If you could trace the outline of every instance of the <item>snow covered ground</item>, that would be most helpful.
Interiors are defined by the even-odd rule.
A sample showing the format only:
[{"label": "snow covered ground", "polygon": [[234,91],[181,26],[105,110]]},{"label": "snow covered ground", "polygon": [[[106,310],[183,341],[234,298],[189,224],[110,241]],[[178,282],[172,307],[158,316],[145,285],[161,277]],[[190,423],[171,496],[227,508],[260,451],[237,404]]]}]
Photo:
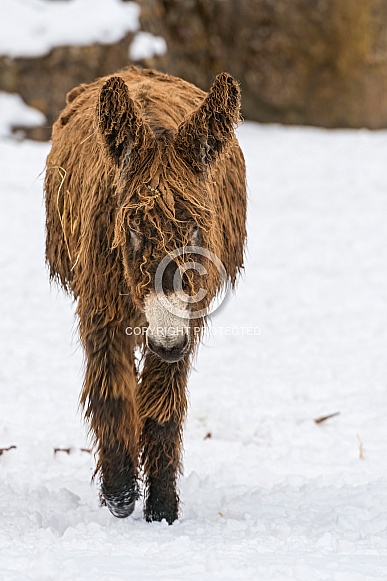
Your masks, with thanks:
[{"label": "snow covered ground", "polygon": [[[71,301],[49,287],[44,261],[44,214],[41,176],[49,145],[1,138],[0,285],[1,330],[0,371],[0,447],[17,446],[0,456],[0,578],[5,581],[34,580],[168,580],[385,581],[387,577],[387,179],[387,133],[286,128],[247,123],[238,131],[249,169],[249,239],[245,274],[236,295],[213,318],[213,336],[205,340],[190,380],[190,408],[185,433],[184,475],[181,480],[182,515],[174,525],[143,522],[141,501],[132,517],[120,521],[98,505],[97,487],[91,483],[95,458],[81,449],[89,446],[77,406],[82,379],[82,354],[77,343]],[[336,412],[341,414],[318,425],[313,419]],[[54,448],[71,448],[71,453],[54,452]]]}]

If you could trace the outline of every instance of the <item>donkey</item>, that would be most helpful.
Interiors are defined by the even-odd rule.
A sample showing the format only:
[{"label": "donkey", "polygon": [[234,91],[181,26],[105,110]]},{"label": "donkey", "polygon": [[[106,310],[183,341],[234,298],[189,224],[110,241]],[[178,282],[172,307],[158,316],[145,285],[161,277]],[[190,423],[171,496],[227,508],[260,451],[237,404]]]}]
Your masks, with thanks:
[{"label": "donkey", "polygon": [[149,521],[165,520],[170,524],[178,517],[179,503],[177,481],[181,468],[182,426],[187,410],[186,385],[193,356],[196,352],[211,302],[227,283],[234,286],[243,262],[245,237],[246,183],[244,159],[233,131],[239,120],[240,90],[235,80],[225,72],[217,76],[208,94],[184,80],[154,71],[130,67],[116,74],[76,88],[68,93],[66,106],[53,126],[51,150],[47,158],[45,183],[46,219],[46,256],[51,280],[55,280],[76,299],[80,337],[85,351],[86,367],[81,402],[94,439],[98,459],[96,470],[100,480],[100,499],[117,518],[131,515],[139,493],[138,478],[143,478],[145,490],[144,517]]}]

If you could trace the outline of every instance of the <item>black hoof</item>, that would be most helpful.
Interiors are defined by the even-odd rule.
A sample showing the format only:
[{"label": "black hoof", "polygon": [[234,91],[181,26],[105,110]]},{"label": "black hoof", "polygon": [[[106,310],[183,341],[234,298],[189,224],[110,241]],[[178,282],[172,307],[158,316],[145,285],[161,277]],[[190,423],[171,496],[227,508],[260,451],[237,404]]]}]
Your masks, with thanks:
[{"label": "black hoof", "polygon": [[171,525],[178,517],[178,507],[179,509],[178,497],[174,491],[167,495],[160,495],[156,493],[151,489],[146,501],[144,513],[145,518],[148,522],[157,521],[161,521],[164,519]]},{"label": "black hoof", "polygon": [[167,510],[169,509],[162,510],[147,508],[145,511],[145,518],[147,522],[152,522],[154,521],[159,522],[165,519],[169,525],[172,525],[174,521],[178,519],[178,513],[177,509],[175,510]]},{"label": "black hoof", "polygon": [[137,476],[135,467],[130,457],[127,453],[108,449],[104,449],[102,454],[100,474],[101,478],[101,489],[100,496],[101,504],[106,505],[111,513],[116,517],[121,518],[125,518],[132,514],[135,506],[135,502],[138,498],[139,494],[136,476]]},{"label": "black hoof", "polygon": [[137,484],[135,481],[129,489],[123,492],[108,490],[102,484],[101,491],[101,502],[106,505],[111,513],[118,518],[125,518],[131,515],[135,507],[135,502],[139,496]]},{"label": "black hoof", "polygon": [[117,499],[112,497],[108,498],[104,497],[104,500],[106,505],[113,516],[120,518],[125,518],[131,515],[134,510],[135,506],[135,498],[134,500],[131,495],[128,499],[122,497]]}]

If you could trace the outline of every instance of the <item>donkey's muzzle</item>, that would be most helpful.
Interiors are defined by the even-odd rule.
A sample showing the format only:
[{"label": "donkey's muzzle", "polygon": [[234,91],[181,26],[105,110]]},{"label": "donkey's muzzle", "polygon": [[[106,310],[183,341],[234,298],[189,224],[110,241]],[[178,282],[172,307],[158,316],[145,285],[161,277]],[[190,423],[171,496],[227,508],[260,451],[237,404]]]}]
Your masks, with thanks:
[{"label": "donkey's muzzle", "polygon": [[189,351],[190,341],[188,335],[183,335],[176,344],[175,342],[171,345],[164,345],[156,340],[151,336],[147,336],[147,344],[149,349],[155,354],[163,360],[169,363],[173,363],[178,361]]}]

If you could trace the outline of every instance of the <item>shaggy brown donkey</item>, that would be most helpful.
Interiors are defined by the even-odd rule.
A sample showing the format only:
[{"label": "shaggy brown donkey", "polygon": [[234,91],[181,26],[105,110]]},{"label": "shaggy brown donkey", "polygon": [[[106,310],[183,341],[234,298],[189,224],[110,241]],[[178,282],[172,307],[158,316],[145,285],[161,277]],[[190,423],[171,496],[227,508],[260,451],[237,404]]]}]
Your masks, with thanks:
[{"label": "shaggy brown donkey", "polygon": [[[132,513],[138,494],[137,478],[139,466],[143,468],[146,486],[145,516],[148,521],[165,519],[171,524],[178,516],[177,478],[181,464],[182,425],[187,409],[186,387],[192,356],[198,344],[209,304],[228,280],[233,286],[242,264],[245,235],[246,188],[244,159],[233,132],[239,118],[240,96],[238,84],[226,73],[217,76],[208,94],[183,80],[153,71],[131,68],[76,88],[68,94],[66,107],[53,127],[52,148],[47,160],[45,187],[47,219],[46,255],[52,277],[77,299],[80,335],[85,351],[87,364],[81,400],[97,446],[102,500],[115,516],[125,517]],[[160,282],[160,266],[165,256],[170,256],[163,268]],[[140,364],[134,354],[137,348],[142,352]]]}]

